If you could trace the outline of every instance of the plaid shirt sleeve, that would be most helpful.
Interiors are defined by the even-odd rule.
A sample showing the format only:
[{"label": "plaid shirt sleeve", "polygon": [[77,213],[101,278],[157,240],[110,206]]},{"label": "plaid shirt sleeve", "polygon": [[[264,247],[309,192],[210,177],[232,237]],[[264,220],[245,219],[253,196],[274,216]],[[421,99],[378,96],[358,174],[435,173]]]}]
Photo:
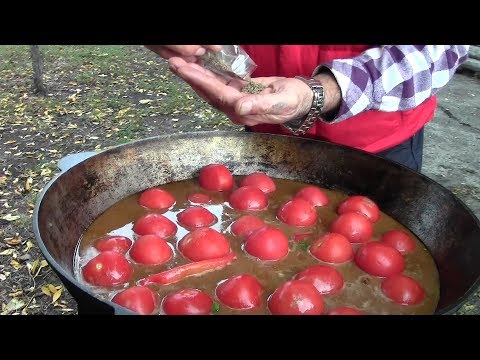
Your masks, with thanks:
[{"label": "plaid shirt sleeve", "polygon": [[318,66],[313,75],[317,74],[323,70],[328,69],[333,73],[340,87],[342,94],[342,101],[338,113],[333,119],[329,119],[329,123],[339,122],[367,110],[377,110],[389,112],[409,110],[419,105],[424,101],[435,94],[450,81],[456,70],[468,57],[469,45],[385,45],[366,50],[358,56],[350,59],[338,59]]}]

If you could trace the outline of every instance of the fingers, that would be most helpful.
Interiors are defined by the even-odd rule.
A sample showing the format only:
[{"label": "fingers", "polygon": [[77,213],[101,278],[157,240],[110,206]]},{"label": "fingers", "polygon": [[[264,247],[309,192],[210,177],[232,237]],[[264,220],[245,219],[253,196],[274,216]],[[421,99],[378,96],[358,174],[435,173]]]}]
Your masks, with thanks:
[{"label": "fingers", "polygon": [[[165,59],[169,60],[170,59],[173,57],[179,57],[179,54],[167,48],[163,47],[162,47],[158,49],[157,54],[158,54]],[[193,56],[182,56],[181,58],[185,60],[187,62],[195,62],[197,61],[197,57]]]},{"label": "fingers", "polygon": [[[197,70],[199,72],[210,78],[216,79],[221,82],[226,84],[227,80],[222,77],[199,65],[195,63],[189,63],[188,65],[192,68]],[[182,58],[178,57],[174,57],[169,59],[169,65],[172,71],[176,73],[177,69],[182,66],[184,66],[188,63]]]},{"label": "fingers", "polygon": [[233,100],[237,99],[241,96],[238,90],[228,86],[218,78],[213,78],[194,67],[190,66],[191,64],[186,65],[188,66],[181,66],[176,69],[177,76],[179,76],[191,85],[196,87],[206,94],[210,98],[216,99],[222,103],[229,103]]},{"label": "fingers", "polygon": [[219,51],[223,47],[220,45],[164,45],[164,47],[177,54],[177,56],[201,56],[205,54],[207,50]]},{"label": "fingers", "polygon": [[166,59],[170,59],[172,57],[182,57],[188,62],[195,62],[199,59],[196,58],[205,54],[206,50],[219,51],[223,47],[220,45],[145,45],[145,47],[161,56]]},{"label": "fingers", "polygon": [[221,45],[203,45],[205,48],[216,52],[221,50],[223,46]]},{"label": "fingers", "polygon": [[177,54],[181,56],[201,56],[205,54],[206,50],[203,46],[199,45],[165,45],[165,47]]},{"label": "fingers", "polygon": [[216,76],[212,77],[212,73],[195,64],[187,63],[182,58],[172,58],[168,61],[173,72],[188,83],[194,89],[202,94],[201,96],[211,105],[225,112],[226,111],[234,112],[234,103],[241,97],[246,95],[241,93],[236,89],[226,84],[224,79]]}]

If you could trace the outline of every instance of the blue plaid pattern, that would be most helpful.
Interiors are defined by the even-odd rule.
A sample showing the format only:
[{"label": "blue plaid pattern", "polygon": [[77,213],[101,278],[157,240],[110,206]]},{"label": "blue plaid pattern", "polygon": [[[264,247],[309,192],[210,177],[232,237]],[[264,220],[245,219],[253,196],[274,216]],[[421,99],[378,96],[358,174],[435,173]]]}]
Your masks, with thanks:
[{"label": "blue plaid pattern", "polygon": [[419,105],[424,101],[437,93],[453,76],[458,67],[467,60],[469,45],[384,45],[379,47],[368,49],[358,56],[350,59],[338,59],[318,66],[313,75],[326,68],[332,72],[336,79],[342,92],[342,102],[336,117],[329,122],[338,122],[368,110],[378,110],[388,112],[403,111],[411,109]]}]

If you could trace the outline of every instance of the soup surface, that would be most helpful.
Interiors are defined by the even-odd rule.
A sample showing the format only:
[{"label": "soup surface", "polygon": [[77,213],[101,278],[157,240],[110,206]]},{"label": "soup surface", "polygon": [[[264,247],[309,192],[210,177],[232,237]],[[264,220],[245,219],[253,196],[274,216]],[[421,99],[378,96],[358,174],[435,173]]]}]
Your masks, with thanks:
[{"label": "soup surface", "polygon": [[[379,220],[373,223],[373,234],[367,242],[380,241],[383,234],[391,230],[401,230],[408,234],[417,246],[413,251],[403,254],[404,268],[400,273],[416,280],[424,291],[424,297],[420,302],[413,305],[400,304],[387,297],[382,289],[383,277],[372,275],[361,269],[354,258],[347,262],[333,264],[322,261],[315,257],[310,250],[311,245],[329,231],[332,222],[339,217],[338,206],[348,195],[327,189],[320,189],[328,196],[329,205],[313,207],[318,217],[312,226],[290,226],[278,219],[278,210],[307,184],[288,180],[273,178],[276,190],[266,194],[268,205],[265,209],[257,211],[235,210],[229,203],[229,197],[244,177],[233,176],[235,187],[229,191],[208,191],[200,186],[198,178],[161,185],[156,187],[166,191],[173,196],[175,203],[166,209],[154,210],[139,205],[140,192],[120,201],[99,216],[84,233],[79,242],[75,257],[75,276],[93,289],[99,298],[111,301],[114,296],[127,288],[140,285],[141,280],[151,275],[193,262],[180,252],[178,242],[194,229],[182,226],[177,217],[179,213],[194,206],[201,206],[213,214],[216,222],[208,227],[224,235],[237,259],[225,266],[199,275],[186,277],[179,281],[165,285],[151,283],[146,286],[158,295],[152,314],[166,314],[162,305],[166,296],[182,289],[199,289],[211,298],[211,314],[272,314],[267,304],[275,290],[304,270],[315,265],[324,265],[336,269],[344,279],[341,288],[334,293],[322,293],[324,315],[337,307],[349,307],[366,314],[433,314],[439,299],[439,277],[434,261],[424,245],[406,228],[381,211]],[[139,237],[133,230],[134,222],[148,213],[160,213],[177,225],[176,235],[164,238],[174,254],[167,262],[160,265],[146,265],[135,262],[131,256],[131,248],[124,255],[134,271],[126,282],[112,286],[95,286],[88,283],[82,274],[82,270],[90,260],[100,254],[95,245],[98,240],[108,235],[119,235],[127,237],[134,243]],[[248,254],[245,249],[246,238],[232,234],[232,224],[242,215],[255,215],[269,225],[281,231],[288,240],[288,255],[277,261],[265,261]],[[217,297],[216,288],[225,280],[240,274],[248,274],[257,279],[261,286],[259,302],[255,307],[248,309],[234,309]],[[192,198],[200,202],[210,199],[207,203],[192,203],[190,196],[197,193],[208,195]],[[351,243],[354,254],[365,243]]]}]

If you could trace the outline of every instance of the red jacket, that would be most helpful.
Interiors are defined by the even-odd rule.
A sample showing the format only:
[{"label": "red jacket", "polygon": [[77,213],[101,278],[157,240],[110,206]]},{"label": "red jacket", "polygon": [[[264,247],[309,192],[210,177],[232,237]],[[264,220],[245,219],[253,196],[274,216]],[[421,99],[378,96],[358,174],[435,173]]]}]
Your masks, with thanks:
[{"label": "red jacket", "polygon": [[[428,99],[419,106],[412,110],[395,112],[384,112],[373,110],[362,113],[336,124],[328,124],[320,121],[316,122],[304,137],[309,137],[349,146],[373,153],[379,152],[395,146],[410,138],[428,122],[433,118],[437,100],[435,96]],[[297,75],[310,76],[318,65],[335,59],[355,57],[370,47],[365,45],[244,45],[243,47],[256,63],[258,67],[254,73],[253,77],[276,76],[292,77]],[[279,125],[273,125],[265,124],[252,127],[252,131],[291,135],[290,132]]]}]

